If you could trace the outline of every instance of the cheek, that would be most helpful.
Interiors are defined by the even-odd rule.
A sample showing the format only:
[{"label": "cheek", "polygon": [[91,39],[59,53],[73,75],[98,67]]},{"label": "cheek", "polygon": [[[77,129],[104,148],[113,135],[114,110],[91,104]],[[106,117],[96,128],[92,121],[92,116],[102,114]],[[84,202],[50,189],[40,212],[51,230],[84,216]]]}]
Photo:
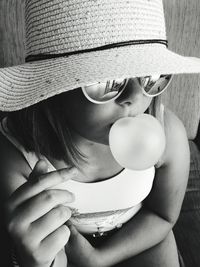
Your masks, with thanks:
[{"label": "cheek", "polygon": [[73,127],[76,132],[81,136],[91,141],[98,142],[96,143],[108,144],[108,137],[111,125],[120,117],[119,110],[118,112],[114,106],[115,105],[102,105],[90,104],[86,106],[88,107],[82,107],[79,118],[77,121],[73,123]]},{"label": "cheek", "polygon": [[97,133],[97,134],[104,131],[106,129],[117,119],[117,115],[113,108],[111,106],[101,105],[96,105],[89,108],[83,109],[81,110],[80,119],[80,127],[79,125],[80,130],[85,131],[87,134],[88,130],[92,133]]},{"label": "cheek", "polygon": [[152,98],[146,97],[147,96],[142,96],[139,100],[134,102],[134,104],[130,107],[129,112],[129,116],[133,116],[133,117],[143,113],[148,109],[152,101]]},{"label": "cheek", "polygon": [[108,136],[110,126],[117,118],[116,105],[112,104],[100,105],[94,104],[87,100],[80,90],[75,91],[67,94],[66,100],[64,98],[65,111],[65,115],[68,122],[71,128],[74,132],[87,139],[98,142],[102,142],[106,135]]},{"label": "cheek", "polygon": [[96,105],[92,108],[91,109],[87,109],[85,113],[83,115],[86,122],[87,120],[87,124],[99,126],[103,126],[102,127],[112,123],[116,120],[117,116],[117,112],[112,105],[108,104],[109,105],[98,105],[94,104]]},{"label": "cheek", "polygon": [[[71,126],[73,130],[81,136],[89,140],[101,143],[108,144],[108,137],[111,125],[120,118],[128,115],[126,108],[115,103],[116,102],[100,105],[94,104],[90,102],[81,95],[75,100],[77,101],[71,101],[74,99],[68,99],[67,103],[66,114],[68,121]],[[145,96],[141,97],[141,98],[133,104],[129,111],[129,115],[135,116],[139,114],[144,113],[149,106],[152,100],[151,98]],[[79,99],[79,101],[76,100]]]}]

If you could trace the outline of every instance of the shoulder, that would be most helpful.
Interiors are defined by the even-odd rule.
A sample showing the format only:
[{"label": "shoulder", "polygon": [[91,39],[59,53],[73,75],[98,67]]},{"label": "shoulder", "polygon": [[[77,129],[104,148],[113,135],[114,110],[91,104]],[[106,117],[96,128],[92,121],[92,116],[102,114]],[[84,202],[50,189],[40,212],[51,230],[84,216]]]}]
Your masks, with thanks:
[{"label": "shoulder", "polygon": [[164,124],[166,139],[166,147],[164,155],[164,160],[165,164],[171,164],[175,163],[176,165],[180,163],[181,164],[189,161],[189,147],[187,135],[185,128],[181,120],[170,110],[166,108],[164,114]]},{"label": "shoulder", "polygon": [[1,133],[0,134],[0,154],[1,152],[0,159],[0,194],[3,200],[8,198],[10,194],[14,191],[21,185],[25,182],[31,170],[28,164],[24,158],[20,151],[19,152],[15,146]]},{"label": "shoulder", "polygon": [[166,109],[164,113],[164,120],[166,140],[166,146],[164,154],[162,157],[162,164],[157,168],[155,177],[153,187],[145,204],[149,207],[160,216],[169,222],[173,225],[176,221],[180,212],[181,207],[185,193],[188,181],[189,173],[190,160],[189,151],[188,140],[185,128],[183,124],[179,118],[170,110]]}]

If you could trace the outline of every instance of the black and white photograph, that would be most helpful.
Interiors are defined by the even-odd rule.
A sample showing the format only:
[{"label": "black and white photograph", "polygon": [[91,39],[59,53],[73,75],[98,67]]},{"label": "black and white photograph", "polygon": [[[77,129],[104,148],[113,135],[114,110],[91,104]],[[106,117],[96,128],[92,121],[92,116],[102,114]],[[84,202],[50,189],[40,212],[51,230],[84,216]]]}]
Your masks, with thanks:
[{"label": "black and white photograph", "polygon": [[200,0],[0,0],[0,267],[200,267]]}]

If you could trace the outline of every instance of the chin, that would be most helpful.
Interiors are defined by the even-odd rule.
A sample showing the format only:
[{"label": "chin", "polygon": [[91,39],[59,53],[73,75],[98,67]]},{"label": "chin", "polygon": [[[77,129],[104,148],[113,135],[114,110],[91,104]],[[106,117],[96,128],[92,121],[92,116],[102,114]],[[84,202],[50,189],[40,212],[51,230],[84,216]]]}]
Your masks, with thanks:
[{"label": "chin", "polygon": [[86,137],[86,135],[83,137],[90,141],[95,143],[104,145],[108,146],[109,144],[109,133],[112,125],[110,125],[106,127],[105,128],[100,130],[100,131],[93,133],[93,135],[87,135]]},{"label": "chin", "polygon": [[109,146],[109,140],[108,137],[106,141],[105,139],[102,143],[104,145]]},{"label": "chin", "polygon": [[102,135],[98,137],[94,140],[93,141],[99,144],[108,146],[109,144],[109,134],[105,134],[103,135]]},{"label": "chin", "polygon": [[99,144],[109,146],[109,140],[108,136],[104,138],[102,138],[102,137],[95,140],[94,141]]}]

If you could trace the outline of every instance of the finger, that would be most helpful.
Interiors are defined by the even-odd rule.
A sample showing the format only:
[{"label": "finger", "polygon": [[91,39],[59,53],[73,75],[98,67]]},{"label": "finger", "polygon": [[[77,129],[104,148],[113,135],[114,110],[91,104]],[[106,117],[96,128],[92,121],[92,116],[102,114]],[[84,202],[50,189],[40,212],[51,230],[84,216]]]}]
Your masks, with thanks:
[{"label": "finger", "polygon": [[67,225],[70,231],[70,237],[68,242],[65,248],[68,253],[70,252],[70,247],[75,245],[76,246],[78,239],[81,243],[83,237],[69,219],[65,224]]},{"label": "finger", "polygon": [[45,238],[41,243],[41,251],[43,256],[44,254],[44,257],[49,257],[47,256],[52,255],[54,259],[55,258],[59,251],[64,248],[68,241],[70,236],[70,232],[68,227],[66,225],[62,225],[62,226]]},{"label": "finger", "polygon": [[60,205],[51,210],[46,214],[42,217],[32,223],[29,228],[29,234],[33,236],[34,236],[35,240],[39,243],[49,235],[61,226],[68,221],[71,216],[71,210],[67,207],[63,205]]},{"label": "finger", "polygon": [[66,225],[67,225],[70,231],[71,235],[70,234],[70,239],[75,236],[77,236],[79,233],[75,226],[74,226],[70,220],[68,220],[67,222],[66,220]]},{"label": "finger", "polygon": [[48,166],[46,161],[44,160],[39,160],[35,165],[30,175],[28,180],[31,181],[35,181],[33,180],[38,178],[36,177],[42,176],[40,175],[44,174],[48,172]]},{"label": "finger", "polygon": [[59,205],[73,202],[74,200],[74,195],[66,190],[62,190],[52,189],[50,190],[46,190],[35,196],[24,203],[17,208],[14,213],[15,217],[15,220],[20,222],[24,225],[28,225],[32,223],[40,218]]},{"label": "finger", "polygon": [[29,199],[47,189],[57,185],[63,182],[73,178],[77,177],[77,169],[73,167],[71,168],[66,168],[43,174],[38,178],[40,179],[35,179],[29,182],[29,181],[24,184],[15,191],[11,196],[8,202],[8,207],[9,205],[11,211],[28,199]]}]

